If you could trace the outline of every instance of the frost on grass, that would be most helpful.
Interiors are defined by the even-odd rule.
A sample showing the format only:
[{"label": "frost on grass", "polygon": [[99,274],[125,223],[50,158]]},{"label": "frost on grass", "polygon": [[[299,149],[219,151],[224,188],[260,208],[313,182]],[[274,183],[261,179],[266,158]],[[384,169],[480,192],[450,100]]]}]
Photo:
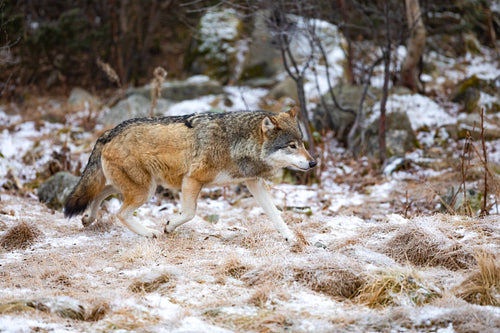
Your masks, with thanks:
[{"label": "frost on grass", "polygon": [[170,273],[160,273],[162,274],[148,275],[139,278],[130,285],[129,288],[132,292],[137,293],[150,293],[158,290],[162,287],[166,285],[170,284],[173,278]]},{"label": "frost on grass", "polygon": [[393,305],[422,305],[427,303],[436,298],[442,295],[440,289],[427,283],[420,277],[416,271],[408,270],[391,270],[387,271],[381,271],[369,277],[367,282],[359,292],[358,298],[361,302],[366,304],[371,307],[379,307]]},{"label": "frost on grass", "polygon": [[24,249],[35,243],[38,238],[42,235],[41,231],[35,226],[25,221],[21,221],[21,222],[7,230],[4,235],[0,239],[0,246],[9,251],[17,249]]},{"label": "frost on grass", "polygon": [[407,262],[419,266],[442,266],[452,270],[462,269],[470,267],[475,262],[473,254],[457,242],[449,239],[435,231],[435,233],[431,233],[427,230],[415,224],[402,226],[397,230],[395,235],[387,241],[383,249],[383,253],[403,264]]}]

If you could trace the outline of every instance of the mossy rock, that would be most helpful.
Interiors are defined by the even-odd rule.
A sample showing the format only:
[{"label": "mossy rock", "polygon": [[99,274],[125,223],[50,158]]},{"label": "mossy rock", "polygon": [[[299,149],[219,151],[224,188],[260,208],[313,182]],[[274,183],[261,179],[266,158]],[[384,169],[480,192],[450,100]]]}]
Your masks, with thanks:
[{"label": "mossy rock", "polygon": [[[418,141],[413,131],[410,120],[406,112],[398,111],[400,112],[393,112],[386,115],[386,152],[388,157],[395,156],[401,156],[415,148]],[[379,144],[378,140],[379,118],[377,118],[365,129],[365,141],[364,145],[361,144],[359,135],[356,139],[356,143],[352,145],[354,148],[356,154],[365,154],[370,157],[375,158],[379,157]]]},{"label": "mossy rock", "polygon": [[[316,108],[312,110],[313,114],[313,123],[317,130],[321,131],[327,129],[335,131],[337,139],[346,143],[348,133],[354,122],[355,118],[355,113],[358,110],[364,87],[352,85],[338,85],[333,88],[333,92],[339,105],[345,109],[350,111],[341,110],[336,107],[329,91],[322,97],[325,102],[326,111],[322,102],[318,103]],[[370,87],[364,101],[363,107],[366,110],[375,104],[379,99],[381,95],[380,89]]]},{"label": "mossy rock", "polygon": [[67,172],[58,172],[45,181],[38,189],[38,196],[40,201],[43,202],[50,208],[58,210],[62,209],[66,199],[69,195],[78,182],[79,178]]},{"label": "mossy rock", "polygon": [[[475,74],[459,83],[450,96],[450,100],[454,102],[459,103],[463,106],[465,112],[470,113],[478,110],[478,103],[481,96],[481,92],[487,93],[487,94],[500,97],[498,87],[500,79],[487,80],[478,78]],[[497,105],[492,105],[492,109],[499,108],[498,102]],[[492,112],[490,109],[488,112]]]},{"label": "mossy rock", "polygon": [[209,9],[200,19],[197,30],[193,36],[184,59],[184,68],[194,74],[202,74],[218,80],[225,83],[231,79],[236,63],[237,42],[241,39],[240,36],[243,29],[243,24],[238,14],[234,9],[228,8]]}]

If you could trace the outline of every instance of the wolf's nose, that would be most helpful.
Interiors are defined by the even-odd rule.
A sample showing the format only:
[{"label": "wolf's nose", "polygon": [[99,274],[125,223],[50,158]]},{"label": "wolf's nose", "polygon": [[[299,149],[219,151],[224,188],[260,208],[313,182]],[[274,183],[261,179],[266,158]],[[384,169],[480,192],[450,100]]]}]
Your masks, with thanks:
[{"label": "wolf's nose", "polygon": [[312,168],[316,166],[317,164],[317,162],[316,161],[313,161],[309,162],[309,167]]}]

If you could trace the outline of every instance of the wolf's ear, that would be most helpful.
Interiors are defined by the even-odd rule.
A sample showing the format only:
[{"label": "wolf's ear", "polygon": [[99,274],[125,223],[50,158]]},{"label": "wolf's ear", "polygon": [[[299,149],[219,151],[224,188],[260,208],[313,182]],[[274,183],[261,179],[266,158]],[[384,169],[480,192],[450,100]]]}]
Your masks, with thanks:
[{"label": "wolf's ear", "polygon": [[288,113],[291,117],[295,118],[297,116],[298,112],[298,107],[294,106],[296,107],[294,107],[285,113]]},{"label": "wolf's ear", "polygon": [[278,127],[276,121],[273,117],[265,117],[262,121],[261,127],[264,134],[266,134],[277,129]]}]

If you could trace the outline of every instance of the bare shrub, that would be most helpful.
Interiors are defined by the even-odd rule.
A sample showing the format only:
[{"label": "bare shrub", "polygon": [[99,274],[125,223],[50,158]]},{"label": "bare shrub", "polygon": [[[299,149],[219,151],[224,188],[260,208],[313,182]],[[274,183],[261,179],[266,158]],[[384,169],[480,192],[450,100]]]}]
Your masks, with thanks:
[{"label": "bare shrub", "polygon": [[167,273],[162,273],[158,275],[148,275],[140,278],[131,284],[129,287],[130,290],[135,293],[149,293],[153,292],[157,290],[162,286],[171,282],[172,278],[171,274]]},{"label": "bare shrub", "polygon": [[479,252],[476,257],[478,267],[472,272],[462,284],[458,287],[459,291],[457,296],[465,300],[470,303],[482,305],[489,305],[500,306],[500,263],[495,255],[484,252]]},{"label": "bare shrub", "polygon": [[474,264],[475,260],[473,254],[468,251],[460,244],[456,242],[442,240],[419,227],[415,226],[406,226],[400,228],[398,232],[386,243],[382,252],[402,264],[409,262],[414,265],[421,266],[442,266],[451,270],[455,270],[467,268]]},{"label": "bare shrub", "polygon": [[23,221],[7,230],[4,235],[0,239],[0,246],[4,248],[9,251],[17,249],[24,249],[33,244],[42,234],[40,230],[32,224]]},{"label": "bare shrub", "polygon": [[351,298],[355,296],[363,285],[365,281],[361,275],[348,267],[342,268],[340,267],[320,265],[322,266],[297,267],[295,268],[294,279],[299,282],[307,286],[313,290],[337,298]]},{"label": "bare shrub", "polygon": [[417,276],[416,272],[391,270],[393,271],[381,271],[368,278],[368,280],[360,290],[358,297],[359,301],[371,307],[377,307],[406,304],[415,305],[422,305],[427,303],[436,298],[441,296],[441,291],[437,288],[431,285],[427,285]]}]

